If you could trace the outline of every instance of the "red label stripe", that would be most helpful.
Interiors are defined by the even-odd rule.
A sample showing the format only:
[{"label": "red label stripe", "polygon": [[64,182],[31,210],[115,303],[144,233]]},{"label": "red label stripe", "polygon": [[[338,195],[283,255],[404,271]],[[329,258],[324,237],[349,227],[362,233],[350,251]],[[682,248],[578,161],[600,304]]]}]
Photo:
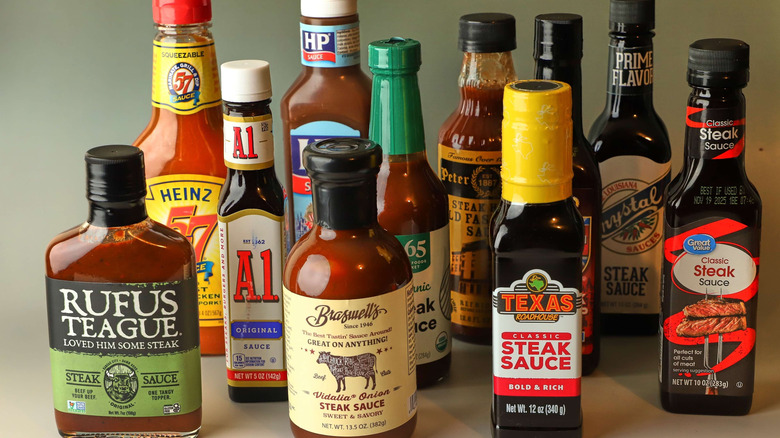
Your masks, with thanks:
[{"label": "red label stripe", "polygon": [[575,397],[581,394],[581,378],[559,379],[508,378],[498,377],[494,376],[493,387],[494,394],[501,396],[540,397]]},{"label": "red label stripe", "polygon": [[237,371],[228,369],[227,374],[228,380],[244,382],[249,382],[256,381],[260,382],[265,381],[287,381],[287,371]]}]

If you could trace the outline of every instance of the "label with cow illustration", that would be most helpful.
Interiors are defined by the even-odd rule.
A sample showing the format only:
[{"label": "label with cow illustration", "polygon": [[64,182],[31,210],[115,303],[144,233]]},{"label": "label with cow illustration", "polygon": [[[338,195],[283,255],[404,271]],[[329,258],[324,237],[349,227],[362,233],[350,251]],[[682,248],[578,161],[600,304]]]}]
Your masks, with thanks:
[{"label": "label with cow illustration", "polygon": [[683,394],[722,395],[744,396],[752,394],[754,377],[756,326],[756,299],[758,290],[759,236],[757,229],[729,218],[715,217],[676,228],[666,226],[667,237],[664,247],[663,297],[662,301],[663,317],[662,361],[661,384],[664,391]]},{"label": "label with cow illustration", "polygon": [[411,419],[416,413],[415,307],[413,287],[411,283],[403,288],[374,297],[348,300],[326,300],[295,294],[285,288],[283,292],[290,420],[297,426],[309,432],[331,436],[358,436],[381,433],[399,427]]},{"label": "label with cow illustration", "polygon": [[417,364],[421,365],[443,359],[451,350],[451,332],[450,317],[452,310],[450,295],[450,287],[448,241],[448,224],[432,232],[397,236],[410,260],[412,266],[416,315],[415,325]]},{"label": "label with cow illustration", "polygon": [[103,417],[157,417],[190,413],[201,407],[201,384],[196,279],[173,282],[123,284],[64,281],[46,277],[51,367],[55,410],[60,412]]}]

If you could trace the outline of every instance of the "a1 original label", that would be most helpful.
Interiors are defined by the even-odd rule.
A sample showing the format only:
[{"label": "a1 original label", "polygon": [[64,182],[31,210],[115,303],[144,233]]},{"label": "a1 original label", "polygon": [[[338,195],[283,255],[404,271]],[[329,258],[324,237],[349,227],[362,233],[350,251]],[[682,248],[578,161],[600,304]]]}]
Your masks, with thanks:
[{"label": "a1 original label", "polygon": [[727,159],[739,157],[744,152],[745,116],[741,108],[727,108],[711,109],[688,107],[686,116],[688,156],[693,157],[700,157],[706,159]]},{"label": "a1 original label", "polygon": [[449,277],[448,225],[435,231],[411,235],[401,235],[395,236],[404,247],[412,265],[416,316],[415,325],[417,360],[418,365],[432,362],[440,359],[449,354],[451,347],[450,316],[451,312]]},{"label": "a1 original label", "polygon": [[179,282],[121,284],[117,283],[93,283],[58,280],[47,277],[46,282],[51,366],[55,409],[60,412],[103,417],[156,417],[189,413],[201,407],[200,360],[194,278]]},{"label": "a1 original label", "polygon": [[302,125],[290,131],[291,162],[292,168],[292,191],[294,210],[294,243],[312,228],[314,222],[312,202],[311,183],[303,164],[302,155],[305,146],[316,141],[336,137],[344,137],[359,138],[361,135],[359,131],[346,125],[330,121],[318,121]]},{"label": "a1 original label", "polygon": [[290,420],[297,426],[311,433],[334,436],[360,436],[385,432],[405,424],[416,412],[416,374],[414,321],[415,315],[414,294],[411,282],[407,287],[375,297],[350,300],[326,300],[297,295],[284,288],[285,327],[286,331]]},{"label": "a1 original label", "polygon": [[220,105],[221,98],[214,46],[213,42],[205,44],[201,42],[191,43],[173,43],[154,41],[153,46],[153,62],[152,105],[158,108],[163,108],[178,114],[193,114],[205,108]]},{"label": "a1 original label", "polygon": [[193,246],[196,254],[200,327],[221,327],[223,323],[220,258],[217,235],[217,210],[220,192],[225,179],[204,175],[180,174],[162,176],[147,179],[147,188],[146,207],[150,218],[184,235]]},{"label": "a1 original label", "polygon": [[636,156],[618,156],[600,163],[602,179],[602,200],[603,204],[601,228],[602,260],[602,284],[601,309],[603,313],[657,314],[659,310],[659,299],[662,258],[664,191],[669,182],[670,163],[657,163],[647,158]]},{"label": "a1 original label", "polygon": [[223,116],[224,148],[224,159],[226,167],[242,170],[258,170],[273,167],[274,157],[274,152],[272,128],[272,116],[268,114],[255,117],[243,117]]},{"label": "a1 original label", "polygon": [[661,377],[663,388],[672,393],[743,396],[752,394],[755,359],[756,299],[758,290],[759,240],[758,231],[732,219],[715,217],[679,228],[668,228],[664,254],[663,303],[664,309],[662,357],[665,362]]},{"label": "a1 original label", "polygon": [[249,209],[219,219],[219,238],[221,253],[223,298],[225,317],[226,361],[229,386],[238,387],[265,387],[286,385],[282,296],[282,217],[257,209]]},{"label": "a1 original label", "polygon": [[545,427],[554,418],[572,420],[576,425],[579,421],[580,411],[579,397],[581,392],[581,310],[580,295],[577,287],[567,287],[549,276],[545,270],[535,269],[527,272],[521,280],[514,281],[509,287],[498,287],[493,294],[493,337],[495,346],[493,350],[493,393],[498,397],[499,415],[506,419],[501,425],[524,424],[528,427]]},{"label": "a1 original label", "polygon": [[301,37],[301,61],[303,65],[311,67],[324,67],[329,68],[350,66],[360,64],[360,39],[359,22],[332,26],[321,26],[300,23]]},{"label": "a1 original label", "polygon": [[461,326],[489,328],[491,324],[490,295],[492,291],[490,278],[491,272],[490,249],[488,241],[490,220],[494,211],[499,203],[501,182],[500,175],[501,151],[467,151],[452,148],[439,144],[439,175],[448,194],[450,221],[450,262],[452,309],[452,322]]},{"label": "a1 original label", "polygon": [[609,50],[609,62],[608,93],[612,94],[633,95],[651,92],[654,78],[653,59],[653,45],[641,47],[624,47],[624,42],[616,43],[611,43]]}]

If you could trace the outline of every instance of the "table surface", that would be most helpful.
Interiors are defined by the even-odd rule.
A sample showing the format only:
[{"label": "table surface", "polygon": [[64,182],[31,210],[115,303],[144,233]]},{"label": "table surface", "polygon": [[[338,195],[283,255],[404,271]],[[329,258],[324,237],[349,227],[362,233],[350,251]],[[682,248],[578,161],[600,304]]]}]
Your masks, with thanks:
[{"label": "table surface", "polygon": [[[634,338],[610,337],[604,339],[601,365],[597,371],[583,380],[584,437],[771,437],[780,435],[780,378],[775,365],[780,358],[776,348],[761,348],[762,337],[759,333],[756,391],[750,415],[739,417],[678,415],[665,412],[660,407],[657,379],[657,339],[653,337]],[[449,380],[419,392],[418,424],[413,437],[490,437],[491,372],[489,347],[472,345],[456,341],[453,347],[453,365]],[[11,336],[4,341],[12,344],[5,352],[28,350],[29,354],[19,360],[0,359],[0,387],[5,395],[0,398],[0,423],[3,427],[2,437],[57,437],[52,411],[48,356],[44,348],[29,349],[29,344],[46,345],[45,339],[38,340],[40,330],[29,336]],[[246,404],[232,403],[228,398],[226,387],[224,357],[203,357],[203,424],[200,436],[210,438],[290,437],[286,402]],[[28,321],[32,325],[45,322],[42,318]],[[775,319],[767,321],[767,325],[776,326]],[[767,333],[765,346],[772,340]]]}]

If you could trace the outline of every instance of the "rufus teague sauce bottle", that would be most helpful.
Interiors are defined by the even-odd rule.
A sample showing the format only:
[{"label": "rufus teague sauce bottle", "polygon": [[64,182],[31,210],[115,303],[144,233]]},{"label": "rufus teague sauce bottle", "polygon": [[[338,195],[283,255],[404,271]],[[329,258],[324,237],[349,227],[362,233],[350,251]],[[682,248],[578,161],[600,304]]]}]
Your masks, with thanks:
[{"label": "rufus teague sauce bottle", "polygon": [[222,189],[218,208],[219,244],[221,257],[223,301],[225,320],[225,345],[229,395],[232,400],[241,402],[283,400],[287,398],[283,329],[283,315],[281,295],[284,253],[283,232],[284,194],[274,172],[274,153],[272,129],[270,66],[265,60],[243,60],[225,63],[221,65],[224,131],[224,160],[229,173]]},{"label": "rufus teague sauce bottle", "polygon": [[759,254],[761,223],[761,199],[745,172],[745,98],[742,92],[748,81],[749,46],[742,41],[729,39],[707,39],[694,42],[689,49],[688,82],[692,88],[687,107],[685,160],[677,183],[669,194],[666,208],[662,308],[663,329],[660,378],[662,406],[669,412],[693,414],[744,415],[751,409],[754,377]]},{"label": "rufus teague sauce bottle", "polygon": [[572,147],[571,88],[563,82],[534,80],[517,82],[507,85],[504,96],[502,184],[502,199],[492,221],[490,231],[493,254],[493,390],[492,419],[494,436],[500,438],[533,436],[580,437],[582,433],[581,404],[581,316],[582,255],[584,226],[572,195]]}]

